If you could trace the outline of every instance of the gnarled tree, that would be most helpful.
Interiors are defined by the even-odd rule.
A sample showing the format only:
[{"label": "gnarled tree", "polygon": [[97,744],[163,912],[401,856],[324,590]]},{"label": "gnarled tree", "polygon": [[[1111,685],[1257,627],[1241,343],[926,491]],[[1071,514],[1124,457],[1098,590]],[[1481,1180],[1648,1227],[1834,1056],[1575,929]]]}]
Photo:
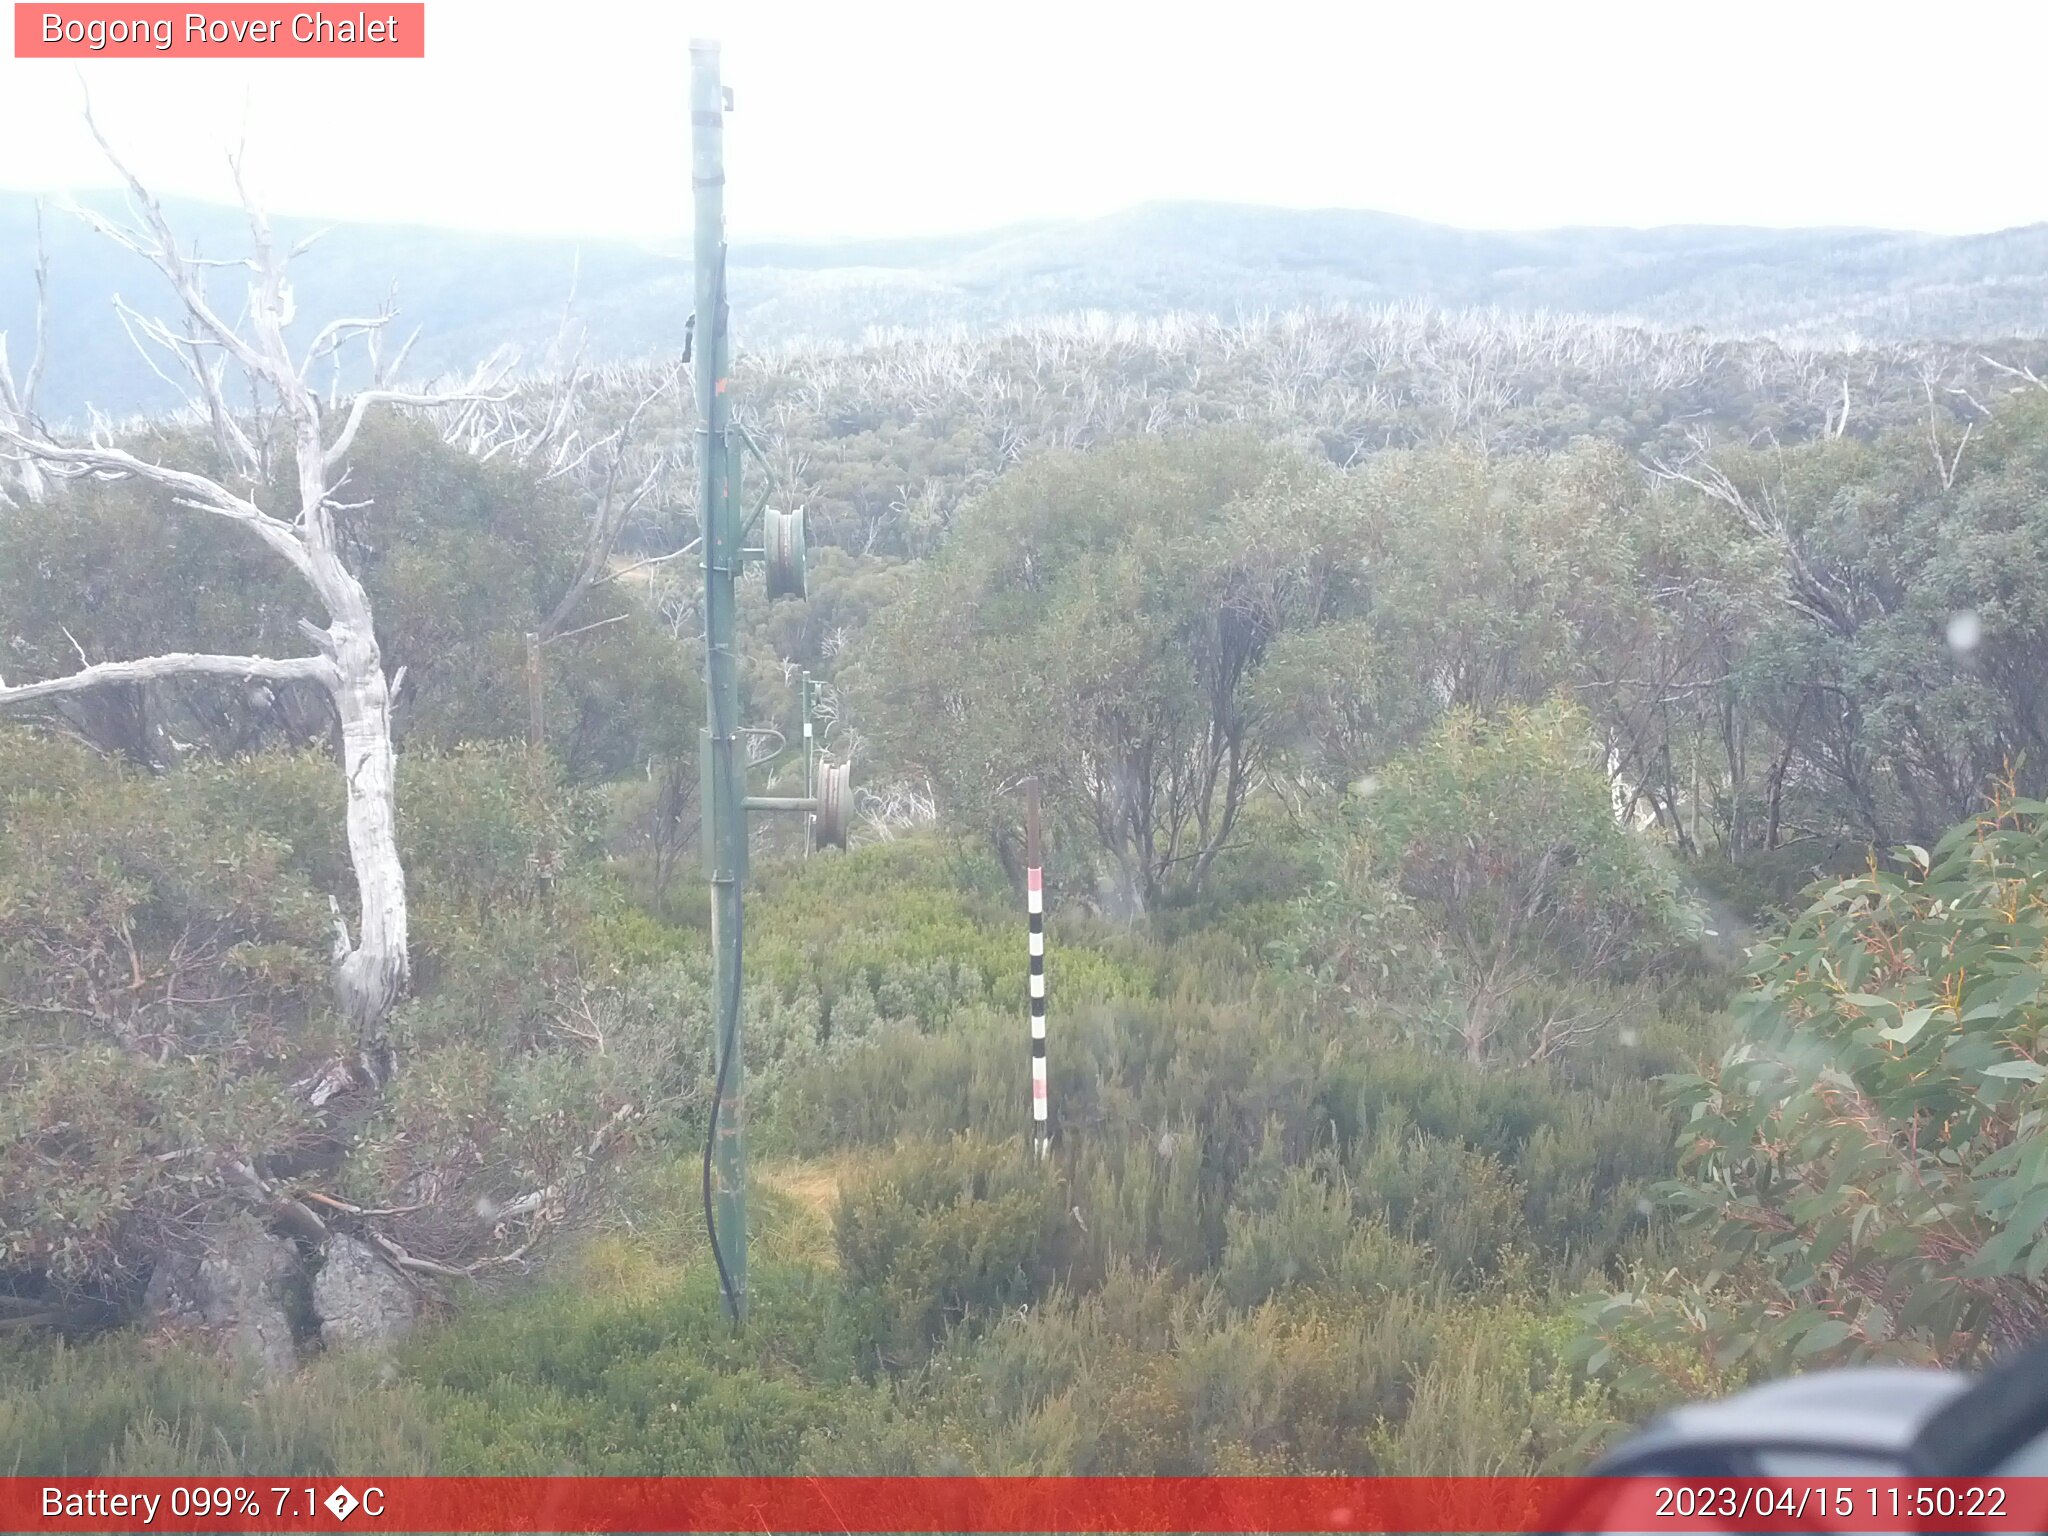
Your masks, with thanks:
[{"label": "gnarled tree", "polygon": [[[394,313],[330,321],[296,355],[285,334],[296,313],[286,267],[307,245],[280,254],[264,216],[235,175],[251,228],[252,252],[238,263],[201,259],[181,246],[157,201],[114,153],[88,115],[88,124],[129,188],[133,224],[81,211],[99,232],[148,260],[170,284],[182,316],[181,329],[116,300],[121,319],[153,367],[181,370],[192,411],[209,426],[223,471],[216,476],[144,458],[119,445],[103,423],[83,441],[65,441],[22,410],[0,412],[0,450],[54,480],[133,477],[168,491],[179,506],[236,523],[286,563],[317,599],[324,622],[298,621],[311,653],[297,656],[174,653],[87,664],[67,675],[0,685],[0,705],[26,703],[111,685],[194,675],[318,684],[333,705],[346,788],[346,834],[356,889],[354,934],[334,900],[333,987],[358,1042],[356,1063],[338,1063],[309,1087],[319,1103],[357,1073],[380,1081],[387,1069],[381,1023],[409,979],[406,883],[397,843],[392,711],[404,673],[387,677],[366,590],[345,559],[335,519],[351,447],[368,411],[379,403],[425,407],[479,396],[481,376],[466,389],[418,392],[392,387],[403,353],[384,364],[375,343]],[[312,375],[352,342],[364,342],[371,357],[371,382],[345,403],[322,399]],[[207,272],[235,264],[250,272],[245,315],[232,322],[208,294]],[[274,508],[260,504],[278,449],[289,452],[291,504]],[[231,407],[226,386],[231,370],[246,382],[254,409]]]}]

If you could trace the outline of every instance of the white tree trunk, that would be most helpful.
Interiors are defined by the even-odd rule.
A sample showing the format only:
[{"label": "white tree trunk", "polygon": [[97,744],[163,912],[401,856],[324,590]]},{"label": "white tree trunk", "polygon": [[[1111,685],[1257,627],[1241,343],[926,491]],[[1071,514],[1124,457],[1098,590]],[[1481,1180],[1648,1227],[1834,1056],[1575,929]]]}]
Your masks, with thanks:
[{"label": "white tree trunk", "polygon": [[[48,493],[47,480],[40,466],[31,458],[24,456],[14,466],[15,494],[21,502],[32,505],[41,502]],[[8,499],[4,484],[0,484],[0,504],[4,504]]]},{"label": "white tree trunk", "polygon": [[338,1002],[365,1046],[377,1035],[384,1016],[409,983],[408,914],[404,874],[397,843],[395,761],[391,730],[392,689],[387,681],[375,635],[366,622],[360,627],[335,625],[337,675],[332,694],[340,718],[342,765],[346,790],[346,833],[358,894],[358,926],[354,945],[337,960],[334,981]]},{"label": "white tree trunk", "polygon": [[[26,374],[17,381],[8,352],[6,334],[0,331],[0,423],[25,434],[36,428],[36,397],[47,354],[48,298],[48,259],[42,235],[42,204],[36,203],[37,261],[34,274],[37,296],[33,324],[33,348]],[[48,492],[48,482],[42,467],[31,456],[19,455],[14,460],[15,489],[20,499],[30,504],[40,502]],[[8,501],[4,483],[0,483],[0,505]]]}]

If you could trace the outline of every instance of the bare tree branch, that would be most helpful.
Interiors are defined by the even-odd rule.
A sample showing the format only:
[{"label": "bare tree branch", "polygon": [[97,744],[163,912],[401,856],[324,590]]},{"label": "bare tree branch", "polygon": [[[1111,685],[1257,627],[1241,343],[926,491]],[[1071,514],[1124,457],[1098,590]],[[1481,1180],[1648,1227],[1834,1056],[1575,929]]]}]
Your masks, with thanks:
[{"label": "bare tree branch", "polygon": [[344,426],[332,445],[323,453],[323,467],[332,468],[341,462],[351,446],[369,407],[378,403],[422,407],[437,407],[465,401],[494,401],[508,398],[505,392],[493,392],[482,383],[483,370],[479,370],[479,377],[472,386],[448,392],[429,392],[376,388],[360,391],[354,397]]},{"label": "bare tree branch", "polygon": [[376,318],[345,318],[328,322],[308,346],[300,369],[301,379],[309,377],[311,369],[323,356],[340,349],[348,340],[367,336],[389,325],[395,317],[395,312],[388,311]]},{"label": "bare tree branch", "polygon": [[146,460],[110,444],[66,445],[28,436],[0,423],[0,441],[27,456],[61,468],[60,473],[115,478],[137,477],[172,491],[182,505],[244,523],[303,576],[310,573],[309,555],[290,525],[270,515],[247,498],[234,493],[208,477]]},{"label": "bare tree branch", "polygon": [[0,704],[20,703],[115,683],[149,682],[182,676],[205,675],[278,681],[312,681],[331,686],[335,679],[333,663],[322,657],[280,658],[192,653],[168,653],[149,658],[96,663],[63,677],[10,686],[0,679]]},{"label": "bare tree branch", "polygon": [[2009,376],[2017,378],[2036,388],[2048,390],[2048,382],[2041,379],[2031,368],[2004,363],[1988,355],[1979,353],[1980,359],[1994,369]]},{"label": "bare tree branch", "polygon": [[[203,262],[184,253],[158,201],[120,158],[97,124],[87,100],[84,118],[98,145],[127,186],[131,199],[147,226],[147,234],[123,226],[88,209],[76,208],[77,215],[104,235],[151,262],[170,282],[187,312],[203,330],[253,374],[287,394],[293,380],[282,375],[279,361],[267,356],[215,311],[197,274],[205,266],[244,265],[254,270],[272,302],[283,301],[281,276],[277,275],[264,247],[255,258],[236,263]],[[262,270],[266,264],[274,269],[269,274]]]},{"label": "bare tree branch", "polygon": [[592,584],[598,587],[619,580],[640,570],[686,557],[697,551],[701,544],[701,537],[694,538],[678,549],[661,555],[646,557],[609,572]]}]

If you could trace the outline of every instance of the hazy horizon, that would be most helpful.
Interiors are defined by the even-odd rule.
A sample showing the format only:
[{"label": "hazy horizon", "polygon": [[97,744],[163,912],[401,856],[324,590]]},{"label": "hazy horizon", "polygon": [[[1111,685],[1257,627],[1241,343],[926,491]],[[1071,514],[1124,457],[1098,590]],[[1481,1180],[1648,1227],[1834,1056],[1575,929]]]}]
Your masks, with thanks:
[{"label": "hazy horizon", "polygon": [[533,0],[432,0],[424,61],[15,60],[0,65],[0,122],[10,190],[88,192],[111,182],[79,113],[82,79],[111,138],[158,193],[228,202],[227,149],[245,141],[255,190],[280,215],[506,234],[663,243],[687,232],[686,73],[690,37],[719,36],[737,109],[729,122],[730,226],[735,240],[850,240],[980,233],[1013,225],[1087,219],[1159,201],[1373,211],[1474,231],[1727,226],[1984,233],[2048,221],[2048,190],[2027,172],[2033,63],[2048,42],[2048,9],[1988,0],[1951,9],[1942,32],[1994,39],[1968,71],[1929,72],[1924,29],[1862,23],[1845,31],[1836,12],[1733,3],[1699,19],[1604,1],[1543,9],[1451,3],[1427,11],[1271,3],[1252,27],[1216,28],[1183,7],[1046,3],[1015,12],[902,3],[864,8],[710,0],[653,9],[600,0],[569,11]]},{"label": "hazy horizon", "polygon": [[[1979,230],[1945,231],[1897,225],[1663,222],[1659,223],[1580,223],[1518,226],[1473,224],[1418,216],[1395,209],[1354,205],[1294,205],[1199,197],[1139,199],[1092,214],[1043,216],[911,231],[728,231],[735,245],[865,245],[975,239],[1100,222],[1157,208],[1209,208],[1239,212],[1362,216],[1401,221],[1483,235],[1532,235],[1594,232],[1649,233],[1701,230],[1901,235],[1940,238],[1985,237],[2048,226],[2048,217]],[[423,218],[350,218],[317,209],[266,203],[264,211],[279,218],[394,231],[417,230],[450,235],[488,236],[534,242],[619,244],[655,248],[677,245],[684,236],[634,235],[588,230],[501,229]],[[43,199],[52,214],[62,214],[68,200],[101,202],[122,197],[122,189],[112,185],[43,188],[0,183],[0,195]],[[166,193],[166,201],[179,205],[235,209],[232,199]]]}]

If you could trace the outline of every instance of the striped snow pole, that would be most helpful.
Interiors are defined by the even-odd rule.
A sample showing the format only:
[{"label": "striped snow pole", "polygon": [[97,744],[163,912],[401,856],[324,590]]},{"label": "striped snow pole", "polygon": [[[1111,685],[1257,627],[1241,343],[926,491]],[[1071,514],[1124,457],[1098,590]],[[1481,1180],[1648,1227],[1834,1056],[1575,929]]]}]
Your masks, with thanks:
[{"label": "striped snow pole", "polygon": [[1044,966],[1044,900],[1041,856],[1039,786],[1035,777],[1027,781],[1026,859],[1029,972],[1029,992],[1033,1142],[1035,1156],[1044,1157],[1049,1153],[1049,1098],[1046,1047],[1046,984]]}]

